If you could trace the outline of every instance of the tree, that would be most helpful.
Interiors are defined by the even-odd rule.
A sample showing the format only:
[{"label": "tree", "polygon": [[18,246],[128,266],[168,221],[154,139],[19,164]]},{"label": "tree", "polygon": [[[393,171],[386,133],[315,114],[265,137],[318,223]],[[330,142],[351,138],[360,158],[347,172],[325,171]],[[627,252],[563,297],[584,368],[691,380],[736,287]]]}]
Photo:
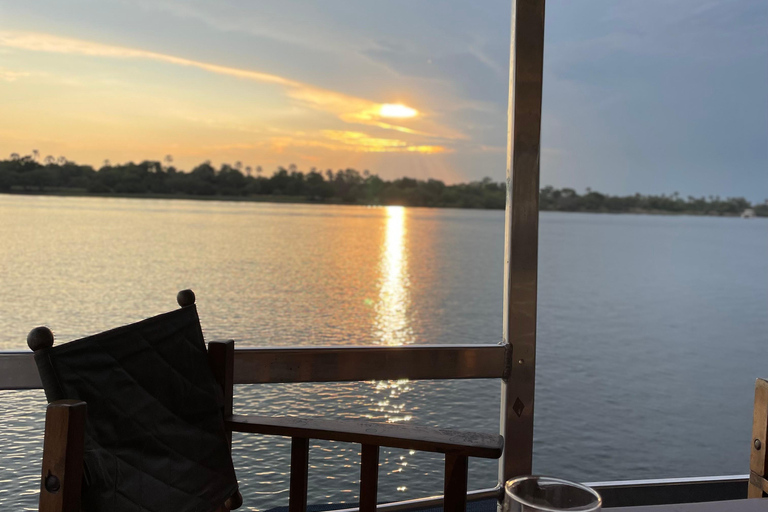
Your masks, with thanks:
[{"label": "tree", "polygon": [[21,158],[20,157],[18,153],[11,153],[10,157],[11,159],[12,160],[17,161]]}]

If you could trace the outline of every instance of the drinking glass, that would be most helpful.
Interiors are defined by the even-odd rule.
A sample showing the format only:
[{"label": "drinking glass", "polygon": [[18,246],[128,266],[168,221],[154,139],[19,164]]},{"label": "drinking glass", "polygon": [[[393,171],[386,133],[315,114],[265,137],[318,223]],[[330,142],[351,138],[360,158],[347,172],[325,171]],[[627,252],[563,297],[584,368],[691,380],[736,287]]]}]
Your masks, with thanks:
[{"label": "drinking glass", "polygon": [[601,510],[602,500],[598,493],[585,485],[554,478],[541,476],[525,476],[509,480],[505,485],[505,496],[503,506],[503,512],[555,512],[566,511],[595,512]]}]

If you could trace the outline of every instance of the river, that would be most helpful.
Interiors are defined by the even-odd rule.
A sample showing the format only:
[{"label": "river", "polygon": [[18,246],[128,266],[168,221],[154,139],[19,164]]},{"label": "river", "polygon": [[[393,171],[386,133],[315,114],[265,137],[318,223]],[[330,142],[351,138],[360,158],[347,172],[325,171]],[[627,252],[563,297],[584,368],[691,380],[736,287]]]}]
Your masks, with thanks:
[{"label": "river", "polygon": [[[273,204],[238,202],[53,197],[0,195],[0,350],[24,350],[26,333],[35,325],[50,325],[60,343],[175,308],[175,292],[186,287],[194,290],[207,339],[235,339],[238,346],[498,343],[502,329],[503,217],[502,211]],[[556,213],[540,214],[538,347],[534,471],[585,481],[747,473],[754,378],[768,375],[764,350],[768,341],[768,219]],[[494,432],[498,429],[499,382],[367,382],[343,384],[237,386],[236,409],[244,412],[368,418]],[[35,510],[45,397],[40,390],[0,392],[0,509]],[[248,511],[287,504],[289,440],[236,434],[234,456]],[[358,447],[316,441],[310,452],[309,503],[349,503],[357,501]],[[382,449],[379,498],[384,502],[442,492],[442,460],[429,454]],[[495,462],[474,460],[470,465],[470,489],[495,485]]]}]

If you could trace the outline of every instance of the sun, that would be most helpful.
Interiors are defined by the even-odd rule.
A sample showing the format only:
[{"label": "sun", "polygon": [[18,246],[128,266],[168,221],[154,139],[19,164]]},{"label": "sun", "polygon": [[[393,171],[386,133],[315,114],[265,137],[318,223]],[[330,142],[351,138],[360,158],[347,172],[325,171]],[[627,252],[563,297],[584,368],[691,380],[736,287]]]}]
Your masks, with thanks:
[{"label": "sun", "polygon": [[382,104],[379,109],[378,113],[381,117],[396,118],[410,118],[415,117],[418,113],[418,111],[414,109],[401,104]]}]

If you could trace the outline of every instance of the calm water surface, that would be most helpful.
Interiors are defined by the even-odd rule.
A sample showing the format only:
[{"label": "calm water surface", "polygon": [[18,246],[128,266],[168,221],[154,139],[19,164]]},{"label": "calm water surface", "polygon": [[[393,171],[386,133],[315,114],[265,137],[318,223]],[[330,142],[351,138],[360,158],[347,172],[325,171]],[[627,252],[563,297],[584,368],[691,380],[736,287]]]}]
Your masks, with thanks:
[{"label": "calm water surface", "polygon": [[[235,338],[239,346],[381,344],[496,343],[502,331],[503,213],[478,211],[86,198],[0,196],[0,349],[25,349],[26,332],[35,325],[49,325],[63,342],[174,308],[178,289],[194,288],[207,339]],[[534,460],[535,471],[580,480],[593,480],[745,473],[748,467],[753,382],[756,376],[766,376],[765,347],[768,340],[768,221],[755,219],[541,213],[540,237],[538,378]],[[239,386],[235,406],[243,412],[371,418],[491,432],[497,431],[499,382],[396,381],[342,384]],[[42,391],[0,392],[0,509],[35,510],[44,402]],[[234,451],[247,511],[287,504],[289,445],[288,439],[236,435]],[[348,503],[357,501],[358,446],[318,442],[311,447],[310,502]],[[380,500],[404,499],[442,492],[442,459],[427,454],[382,449]],[[470,465],[470,488],[494,486],[495,463],[475,460]]]}]

